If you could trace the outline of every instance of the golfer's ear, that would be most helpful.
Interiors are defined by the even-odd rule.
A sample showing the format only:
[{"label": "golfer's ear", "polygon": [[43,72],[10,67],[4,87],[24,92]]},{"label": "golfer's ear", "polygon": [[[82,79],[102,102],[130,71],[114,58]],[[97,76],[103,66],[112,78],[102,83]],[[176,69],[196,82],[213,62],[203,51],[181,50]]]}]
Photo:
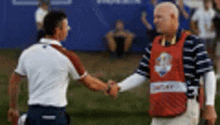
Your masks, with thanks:
[{"label": "golfer's ear", "polygon": [[55,27],[53,31],[53,34],[58,33],[60,28],[59,27]]}]

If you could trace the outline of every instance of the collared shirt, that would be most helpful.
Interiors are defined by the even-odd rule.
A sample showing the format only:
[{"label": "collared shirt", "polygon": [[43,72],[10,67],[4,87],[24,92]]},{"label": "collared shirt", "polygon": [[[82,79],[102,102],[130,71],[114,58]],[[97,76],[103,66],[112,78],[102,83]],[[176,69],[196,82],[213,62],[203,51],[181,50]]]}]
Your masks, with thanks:
[{"label": "collared shirt", "polygon": [[80,61],[76,54],[63,48],[59,41],[54,40],[42,38],[39,43],[35,44],[23,51],[19,59],[17,67],[14,72],[22,76],[27,76],[28,82],[29,97],[28,104],[33,105],[37,104],[49,106],[63,107],[67,105],[67,101],[66,97],[67,89],[69,82],[69,74],[73,80],[80,80],[86,73],[83,66]]},{"label": "collared shirt", "polygon": [[[183,47],[183,61],[185,78],[188,79],[192,80],[188,82],[187,81],[188,91],[187,93],[188,97],[191,97],[198,94],[197,90],[199,86],[199,82],[200,76],[212,70],[213,70],[212,60],[209,57],[206,50],[205,50],[203,42],[201,42],[199,38],[193,35],[191,35],[187,37]],[[135,72],[148,78],[150,78],[150,76],[149,61],[151,56],[151,52],[152,44],[151,44],[146,49],[145,48],[146,52],[143,56],[144,57],[140,60],[140,64],[138,68]],[[177,35],[177,42],[181,35],[182,31],[183,30],[178,30]]]}]

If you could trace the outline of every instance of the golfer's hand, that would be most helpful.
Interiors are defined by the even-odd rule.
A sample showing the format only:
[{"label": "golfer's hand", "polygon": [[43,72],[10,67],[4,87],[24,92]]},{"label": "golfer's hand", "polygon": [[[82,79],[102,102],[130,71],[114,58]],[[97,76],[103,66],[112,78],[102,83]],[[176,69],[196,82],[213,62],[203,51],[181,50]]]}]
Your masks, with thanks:
[{"label": "golfer's hand", "polygon": [[216,111],[214,106],[208,105],[206,105],[205,109],[202,115],[204,119],[206,119],[208,124],[206,125],[215,125],[215,124],[217,117]]},{"label": "golfer's hand", "polygon": [[15,109],[9,109],[8,112],[8,116],[7,116],[9,123],[10,121],[13,125],[17,125],[17,123],[19,116],[19,111]]},{"label": "golfer's hand", "polygon": [[117,84],[117,83],[111,80],[109,80],[108,83],[110,87],[110,88],[107,92],[107,94],[113,98],[114,99],[116,99],[118,95],[118,90],[119,92],[120,88]]}]

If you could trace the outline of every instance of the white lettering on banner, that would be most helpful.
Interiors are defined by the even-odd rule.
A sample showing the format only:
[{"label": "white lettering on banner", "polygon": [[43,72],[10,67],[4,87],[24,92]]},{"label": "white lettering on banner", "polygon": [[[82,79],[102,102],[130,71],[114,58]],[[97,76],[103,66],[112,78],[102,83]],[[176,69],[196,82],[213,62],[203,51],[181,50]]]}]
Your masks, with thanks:
[{"label": "white lettering on banner", "polygon": [[[15,5],[38,5],[38,1],[36,0],[12,0],[12,4]],[[72,0],[51,0],[51,5],[68,5],[72,4]]]},{"label": "white lettering on banner", "polygon": [[97,4],[141,4],[142,3],[141,0],[96,0]]},{"label": "white lettering on banner", "polygon": [[150,93],[153,94],[159,93],[162,92],[187,92],[187,88],[185,83],[180,82],[176,81],[169,81],[165,82],[154,82],[150,84]]}]

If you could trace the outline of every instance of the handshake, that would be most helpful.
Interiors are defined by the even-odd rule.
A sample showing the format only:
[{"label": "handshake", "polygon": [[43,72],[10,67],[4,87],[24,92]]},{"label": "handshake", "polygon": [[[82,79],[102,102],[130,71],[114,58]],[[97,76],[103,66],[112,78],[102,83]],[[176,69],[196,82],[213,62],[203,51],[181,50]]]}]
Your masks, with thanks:
[{"label": "handshake", "polygon": [[109,80],[107,84],[107,87],[103,89],[104,96],[105,95],[112,97],[114,99],[116,99],[118,95],[118,90],[119,92],[120,88],[115,81]]}]

